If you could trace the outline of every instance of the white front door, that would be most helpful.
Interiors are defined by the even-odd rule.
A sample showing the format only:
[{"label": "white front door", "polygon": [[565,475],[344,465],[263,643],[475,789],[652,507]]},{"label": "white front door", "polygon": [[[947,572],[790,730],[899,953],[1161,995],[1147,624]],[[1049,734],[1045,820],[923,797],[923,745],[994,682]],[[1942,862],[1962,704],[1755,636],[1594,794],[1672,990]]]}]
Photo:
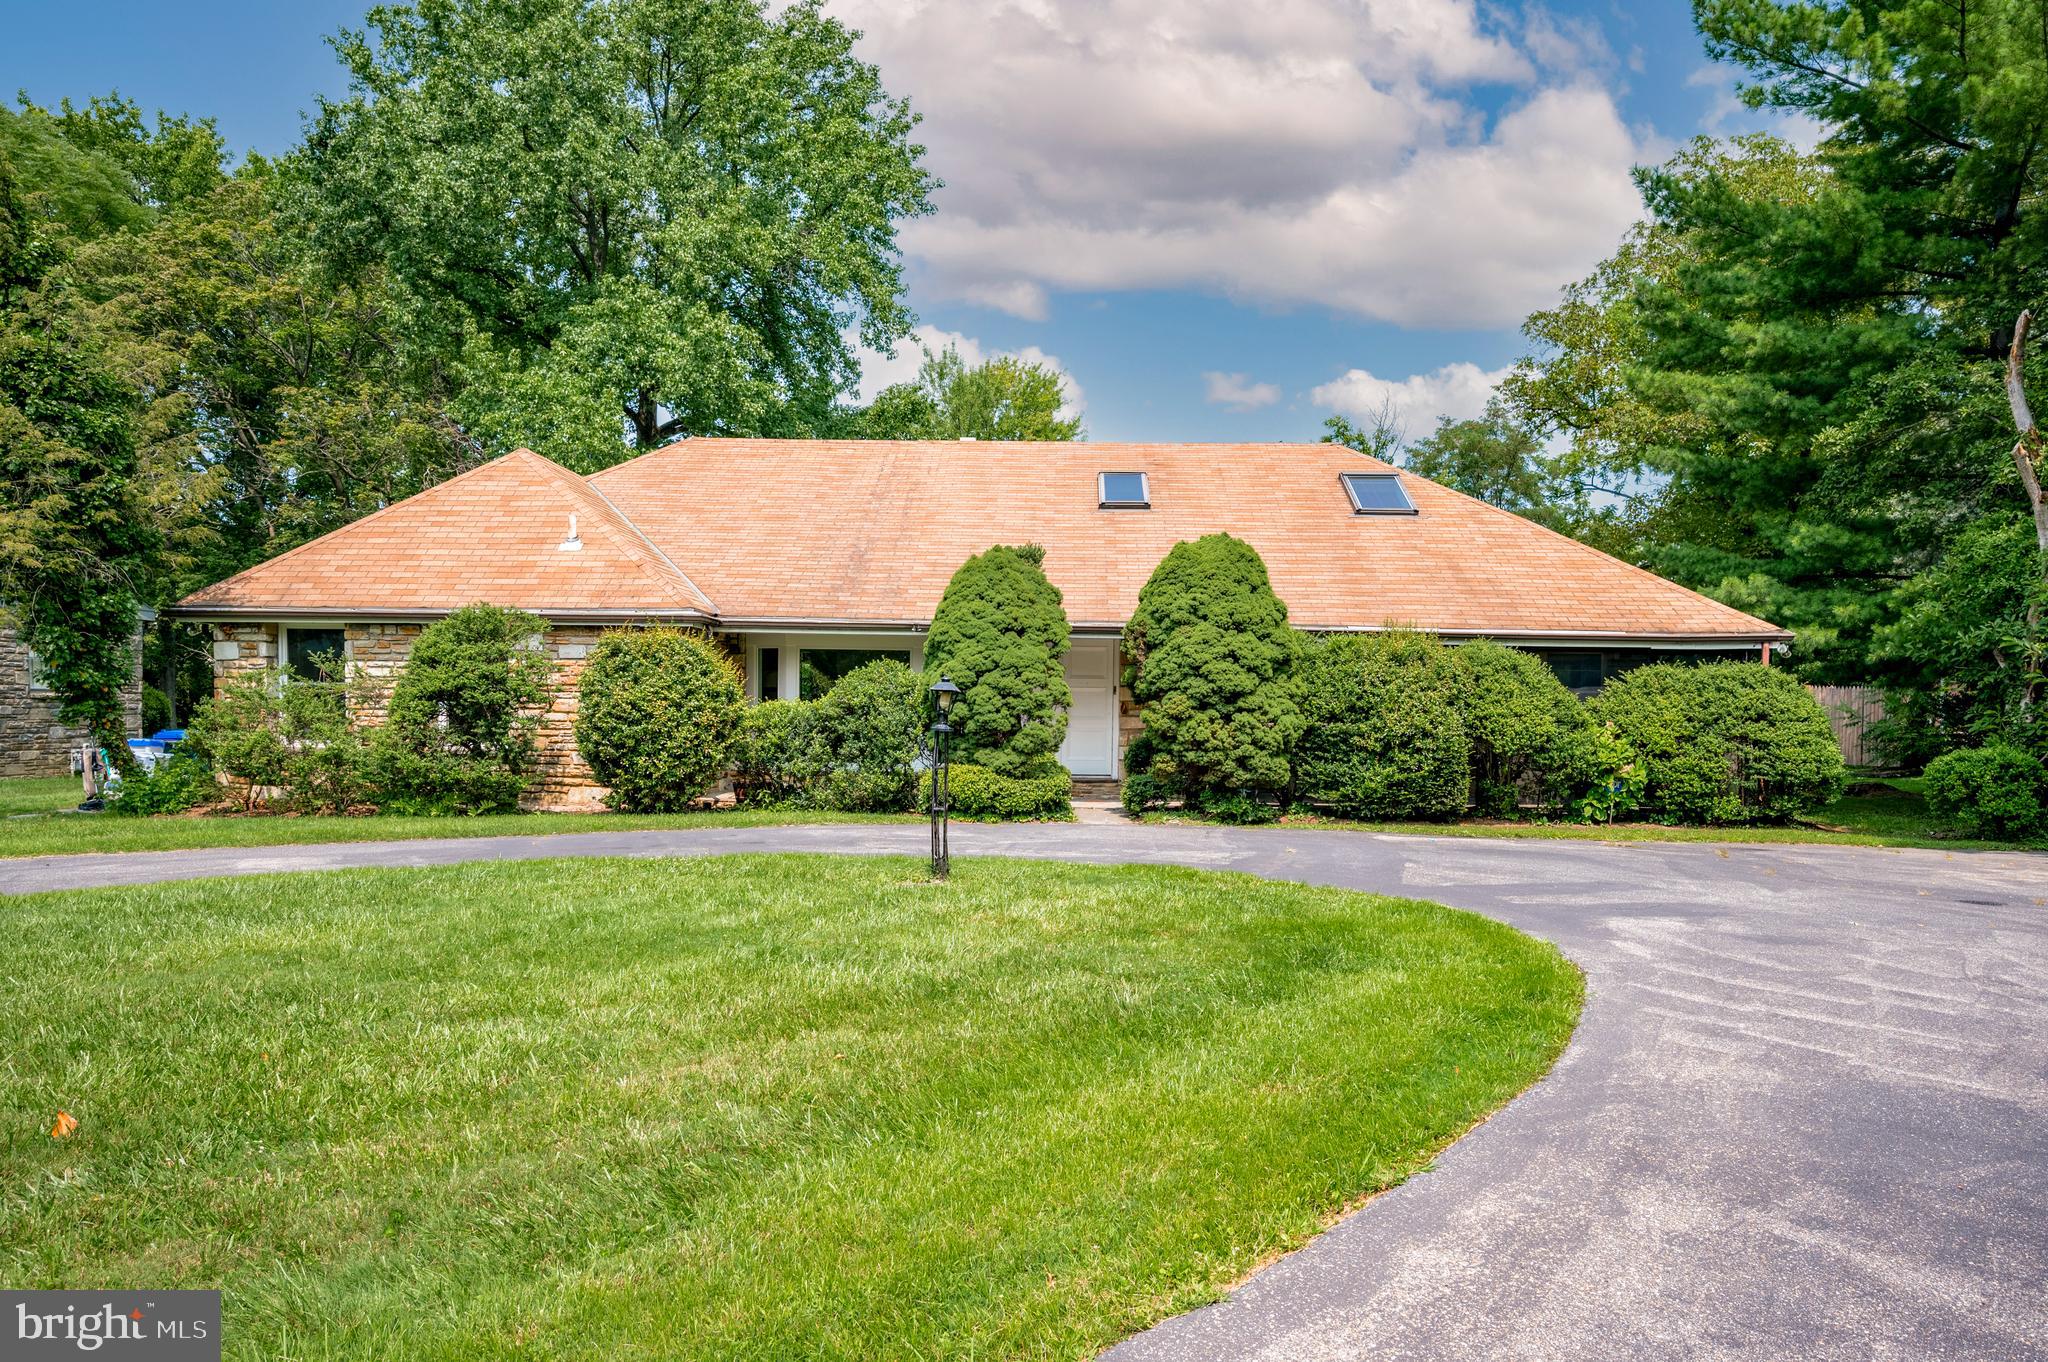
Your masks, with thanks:
[{"label": "white front door", "polygon": [[1073,776],[1112,777],[1115,771],[1118,648],[1116,640],[1080,639],[1073,642],[1065,660],[1065,675],[1072,695],[1066,738],[1057,756]]}]

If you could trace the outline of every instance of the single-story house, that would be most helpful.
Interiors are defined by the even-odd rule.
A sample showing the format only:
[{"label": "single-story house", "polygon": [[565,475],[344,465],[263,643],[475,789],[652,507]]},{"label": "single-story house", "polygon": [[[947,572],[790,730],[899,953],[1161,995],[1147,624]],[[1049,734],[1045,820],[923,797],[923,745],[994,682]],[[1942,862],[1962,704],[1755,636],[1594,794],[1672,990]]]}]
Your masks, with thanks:
[{"label": "single-story house", "polygon": [[[59,702],[41,659],[11,625],[0,615],[0,778],[56,776],[70,773],[73,754],[91,742],[87,730],[59,719]],[[126,730],[131,737],[141,735],[142,695],[142,636],[140,622],[131,643],[132,671],[121,692]]]},{"label": "single-story house", "polygon": [[585,807],[599,795],[574,749],[575,676],[603,628],[655,622],[702,627],[730,638],[753,699],[801,696],[875,656],[922,666],[922,639],[949,578],[964,559],[997,543],[1039,543],[1074,630],[1066,669],[1074,697],[1062,759],[1078,779],[1114,780],[1138,715],[1120,680],[1120,638],[1146,579],[1174,543],[1225,530],[1258,548],[1295,625],[1315,631],[1431,630],[1453,641],[1485,636],[1541,653],[1575,689],[1652,658],[1706,654],[1766,660],[1788,632],[1482,502],[1336,444],[1206,444],[809,441],[689,438],[586,477],[521,449],[187,597],[172,613],[211,627],[217,675],[266,666],[302,667],[309,656],[339,650],[375,679],[393,675],[421,627],[450,610],[480,600],[544,616],[562,693],[545,726],[544,806]]}]

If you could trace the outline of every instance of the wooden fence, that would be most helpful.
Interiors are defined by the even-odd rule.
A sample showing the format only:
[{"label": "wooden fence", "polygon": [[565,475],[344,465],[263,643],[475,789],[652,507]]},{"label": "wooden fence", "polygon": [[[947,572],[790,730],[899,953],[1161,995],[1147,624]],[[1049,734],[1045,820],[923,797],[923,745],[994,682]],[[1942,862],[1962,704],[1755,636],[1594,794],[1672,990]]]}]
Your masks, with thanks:
[{"label": "wooden fence", "polygon": [[1881,756],[1865,736],[1870,725],[1884,718],[1885,710],[1881,693],[1873,687],[1855,686],[1809,686],[1809,690],[1827,712],[1832,729],[1846,762],[1853,767],[1879,765]]}]

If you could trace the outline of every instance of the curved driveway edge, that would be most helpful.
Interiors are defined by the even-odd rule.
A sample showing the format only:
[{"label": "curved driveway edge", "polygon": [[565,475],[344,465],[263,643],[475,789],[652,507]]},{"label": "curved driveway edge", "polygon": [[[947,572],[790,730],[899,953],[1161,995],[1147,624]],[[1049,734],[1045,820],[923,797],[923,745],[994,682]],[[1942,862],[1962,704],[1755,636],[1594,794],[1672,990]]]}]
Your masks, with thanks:
[{"label": "curved driveway edge", "polygon": [[[1556,942],[1588,972],[1588,1004],[1578,1035],[1552,1075],[1445,1153],[1434,1172],[1393,1190],[1212,1306],[1169,1321],[1111,1350],[1113,1359],[1554,1359],[1573,1358],[2022,1359],[2048,1356],[2048,856],[2015,853],[1427,838],[1284,829],[969,825],[954,829],[955,854],[1173,863],[1427,898],[1485,913]],[[0,893],[281,871],[600,855],[658,856],[753,851],[922,852],[919,827],[844,825],[613,833],[58,857],[0,862]]]}]

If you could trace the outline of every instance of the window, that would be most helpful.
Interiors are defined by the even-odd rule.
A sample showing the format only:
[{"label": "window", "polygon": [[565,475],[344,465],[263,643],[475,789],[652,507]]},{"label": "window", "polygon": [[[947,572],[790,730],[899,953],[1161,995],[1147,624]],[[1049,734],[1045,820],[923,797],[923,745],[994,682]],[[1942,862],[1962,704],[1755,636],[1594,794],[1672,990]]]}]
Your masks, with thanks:
[{"label": "window", "polygon": [[285,669],[291,675],[300,679],[316,681],[342,681],[346,679],[345,654],[345,630],[338,628],[293,628],[286,630],[285,655]]},{"label": "window", "polygon": [[26,653],[26,666],[28,687],[31,694],[54,694],[54,685],[45,660],[31,648]]},{"label": "window", "polygon": [[909,666],[910,654],[908,650],[817,649],[803,648],[799,655],[800,699],[814,700],[829,692],[839,679],[858,667],[880,660],[894,660]]},{"label": "window", "polygon": [[760,648],[757,653],[758,697],[763,702],[779,699],[780,668],[779,648]]},{"label": "window", "polygon": [[1146,509],[1150,506],[1147,476],[1142,472],[1101,472],[1099,476],[1099,506],[1104,508]]},{"label": "window", "polygon": [[1566,687],[1583,694],[1597,691],[1603,684],[1606,674],[1603,656],[1597,652],[1576,652],[1546,651],[1539,654]]},{"label": "window", "polygon": [[1347,473],[1339,476],[1356,514],[1416,514],[1416,509],[1401,483],[1399,472],[1378,473]]}]

